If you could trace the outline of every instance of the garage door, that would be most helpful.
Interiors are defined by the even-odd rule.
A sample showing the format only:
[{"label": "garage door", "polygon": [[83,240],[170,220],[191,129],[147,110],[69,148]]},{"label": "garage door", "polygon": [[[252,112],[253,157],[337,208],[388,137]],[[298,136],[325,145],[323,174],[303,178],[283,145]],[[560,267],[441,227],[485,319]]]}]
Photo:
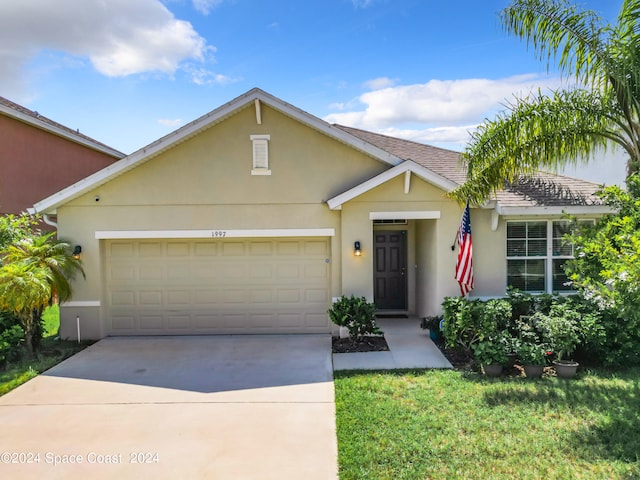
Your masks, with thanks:
[{"label": "garage door", "polygon": [[324,333],[330,331],[327,309],[330,305],[330,264],[329,241],[324,238],[283,239],[183,240],[105,240],[106,311],[110,335],[161,335],[251,333]]}]

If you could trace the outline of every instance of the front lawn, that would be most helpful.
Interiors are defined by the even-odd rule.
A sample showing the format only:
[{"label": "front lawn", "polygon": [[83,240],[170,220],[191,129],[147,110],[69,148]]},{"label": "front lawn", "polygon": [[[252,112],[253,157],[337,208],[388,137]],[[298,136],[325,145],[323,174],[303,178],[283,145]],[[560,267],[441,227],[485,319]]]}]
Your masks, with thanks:
[{"label": "front lawn", "polygon": [[601,370],[583,373],[578,379],[568,381],[551,377],[533,381],[515,377],[492,380],[475,373],[457,371],[363,372],[336,372],[335,381],[340,479],[347,479],[598,479],[640,479],[640,367],[623,372],[611,373]]}]

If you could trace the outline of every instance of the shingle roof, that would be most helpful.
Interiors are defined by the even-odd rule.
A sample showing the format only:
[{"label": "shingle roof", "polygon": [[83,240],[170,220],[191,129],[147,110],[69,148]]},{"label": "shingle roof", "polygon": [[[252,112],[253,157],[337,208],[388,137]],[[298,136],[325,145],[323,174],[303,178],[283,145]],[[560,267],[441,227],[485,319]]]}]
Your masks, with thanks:
[{"label": "shingle roof", "polygon": [[0,113],[4,113],[15,117],[22,120],[28,120],[30,124],[47,130],[55,134],[63,133],[68,138],[76,141],[90,147],[104,152],[118,158],[123,158],[125,154],[107,145],[79,132],[79,130],[74,130],[50,119],[5,98],[0,96]]},{"label": "shingle roof", "polygon": [[[495,198],[502,207],[510,207],[600,205],[601,201],[595,194],[601,186],[593,182],[545,172],[537,172],[532,178],[522,177],[511,186],[497,192]],[[460,153],[412,141],[340,125],[333,125],[340,129],[372,144],[404,160],[411,160],[458,184],[463,184],[467,176],[464,166],[460,164]]]}]

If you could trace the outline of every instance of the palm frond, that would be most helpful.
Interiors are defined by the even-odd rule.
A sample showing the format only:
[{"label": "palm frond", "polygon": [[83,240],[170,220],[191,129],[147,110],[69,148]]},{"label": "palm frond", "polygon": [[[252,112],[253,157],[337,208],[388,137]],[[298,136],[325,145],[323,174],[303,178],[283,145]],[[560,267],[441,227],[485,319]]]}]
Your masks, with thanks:
[{"label": "palm frond", "polygon": [[552,59],[557,64],[562,72],[575,78],[582,83],[594,83],[604,85],[606,80],[603,76],[603,66],[607,61],[605,46],[607,31],[598,15],[594,11],[581,9],[565,0],[516,0],[501,12],[501,18],[504,28],[509,32],[521,38],[534,49],[539,58],[550,66]]},{"label": "palm frond", "polygon": [[556,170],[562,165],[588,158],[597,152],[606,150],[608,141],[619,143],[625,148],[625,135],[620,133],[622,128],[617,122],[617,113],[609,98],[598,93],[583,90],[555,91],[551,96],[540,94],[517,100],[510,110],[499,114],[493,121],[486,120],[473,135],[461,158],[467,169],[467,182],[449,195],[460,201],[470,200],[474,204],[482,204],[490,194],[517,180],[521,174],[530,175],[542,168]]}]

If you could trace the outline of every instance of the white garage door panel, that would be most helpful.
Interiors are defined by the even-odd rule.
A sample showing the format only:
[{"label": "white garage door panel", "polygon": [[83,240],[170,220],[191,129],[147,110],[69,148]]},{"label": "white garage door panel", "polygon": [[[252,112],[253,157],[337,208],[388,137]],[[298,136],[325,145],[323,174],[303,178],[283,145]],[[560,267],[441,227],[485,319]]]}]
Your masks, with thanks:
[{"label": "white garage door panel", "polygon": [[114,240],[105,242],[106,306],[111,335],[124,335],[228,333],[323,333],[331,330],[326,312],[330,303],[330,285],[329,243],[326,239],[302,238],[298,239],[196,240]]}]

